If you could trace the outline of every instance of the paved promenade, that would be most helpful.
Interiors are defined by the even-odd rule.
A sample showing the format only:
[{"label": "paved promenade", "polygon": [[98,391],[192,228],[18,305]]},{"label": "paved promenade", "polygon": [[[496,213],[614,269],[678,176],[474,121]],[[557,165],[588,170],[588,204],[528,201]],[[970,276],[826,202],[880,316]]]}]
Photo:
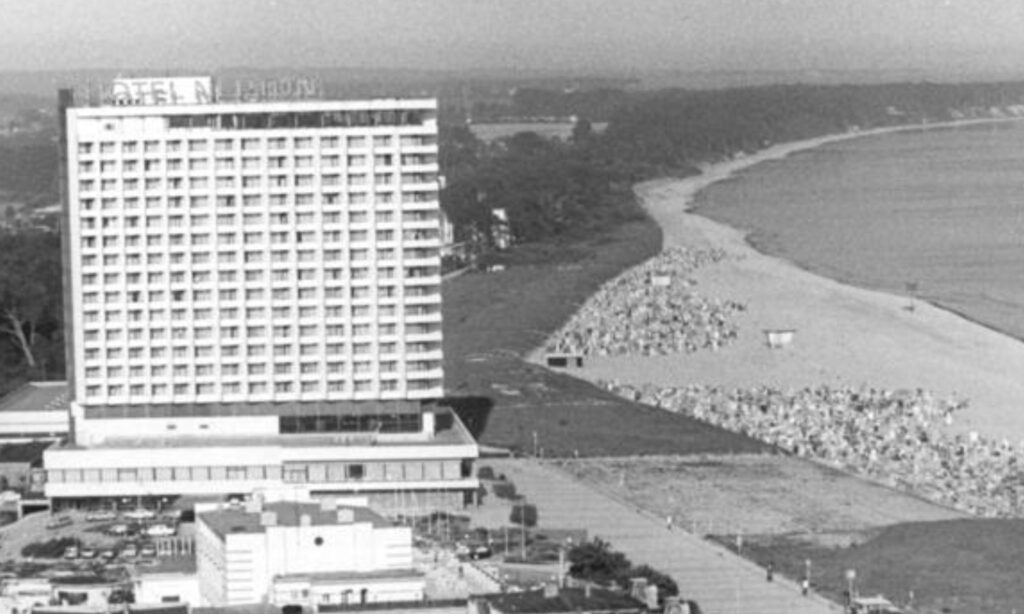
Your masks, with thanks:
[{"label": "paved promenade", "polygon": [[590,534],[610,542],[613,548],[623,552],[636,564],[648,564],[677,580],[683,598],[696,600],[706,614],[834,614],[843,611],[839,606],[813,595],[804,597],[795,583],[777,577],[773,583],[766,582],[764,570],[717,545],[705,541],[679,528],[667,530],[665,519],[655,517],[575,480],[558,469],[533,460],[508,460],[488,459],[488,464],[515,482],[518,491],[539,508],[539,525],[555,528],[586,528]]}]

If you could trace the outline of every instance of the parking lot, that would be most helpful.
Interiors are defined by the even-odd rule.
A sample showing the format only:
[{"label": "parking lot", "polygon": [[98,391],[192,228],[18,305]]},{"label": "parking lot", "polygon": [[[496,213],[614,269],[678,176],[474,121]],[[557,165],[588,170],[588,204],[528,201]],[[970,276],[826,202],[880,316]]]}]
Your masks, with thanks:
[{"label": "parking lot", "polygon": [[70,572],[77,570],[95,571],[97,567],[134,565],[141,566],[155,565],[160,558],[190,556],[193,548],[193,524],[181,523],[177,513],[161,514],[143,510],[89,512],[71,510],[52,515],[47,513],[33,514],[15,523],[0,528],[0,558],[9,572],[24,567],[38,573],[40,567]]}]

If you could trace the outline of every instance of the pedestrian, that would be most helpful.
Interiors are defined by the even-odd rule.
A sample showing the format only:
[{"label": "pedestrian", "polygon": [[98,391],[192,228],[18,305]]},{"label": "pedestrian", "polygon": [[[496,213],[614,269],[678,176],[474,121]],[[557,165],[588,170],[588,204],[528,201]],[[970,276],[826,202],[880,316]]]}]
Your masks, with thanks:
[{"label": "pedestrian", "polygon": [[773,582],[774,570],[774,565],[773,561],[769,561],[769,562],[766,568],[766,582]]},{"label": "pedestrian", "polygon": [[801,591],[803,596],[808,596],[809,592],[810,583],[808,578],[804,577],[801,583]]},{"label": "pedestrian", "polygon": [[666,518],[666,526],[667,530],[671,531],[673,528],[673,516],[669,514]]}]

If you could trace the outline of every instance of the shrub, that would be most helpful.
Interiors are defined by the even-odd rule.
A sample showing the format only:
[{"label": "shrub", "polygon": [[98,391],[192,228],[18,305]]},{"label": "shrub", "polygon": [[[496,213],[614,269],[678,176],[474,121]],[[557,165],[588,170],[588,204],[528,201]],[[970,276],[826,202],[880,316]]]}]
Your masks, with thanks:
[{"label": "shrub", "polygon": [[492,485],[492,491],[496,497],[509,500],[515,500],[517,497],[516,489],[514,483],[506,481],[500,481],[502,482],[497,482]]},{"label": "shrub", "polygon": [[493,468],[489,466],[481,466],[477,472],[477,478],[485,480],[495,480],[496,478],[495,473]]},{"label": "shrub", "polygon": [[531,504],[516,504],[512,509],[510,517],[510,521],[515,524],[524,525],[528,527],[532,527],[536,526],[538,518],[538,514],[536,506]]},{"label": "shrub", "polygon": [[22,557],[54,558],[61,558],[66,548],[70,546],[79,546],[80,543],[78,539],[70,537],[61,537],[48,540],[44,542],[34,542],[27,545],[22,548],[21,553]]}]

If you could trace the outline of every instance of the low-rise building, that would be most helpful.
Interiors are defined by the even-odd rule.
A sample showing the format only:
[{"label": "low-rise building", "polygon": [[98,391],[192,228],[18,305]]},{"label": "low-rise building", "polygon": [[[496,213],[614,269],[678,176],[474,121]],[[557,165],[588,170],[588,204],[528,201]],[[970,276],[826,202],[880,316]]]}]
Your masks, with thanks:
[{"label": "low-rise building", "polygon": [[209,606],[231,606],[270,601],[279,605],[301,605],[315,603],[368,603],[422,600],[425,583],[424,577],[413,569],[411,528],[397,526],[366,507],[340,506],[334,501],[261,503],[256,499],[242,507],[196,508],[196,557],[202,603]]}]

